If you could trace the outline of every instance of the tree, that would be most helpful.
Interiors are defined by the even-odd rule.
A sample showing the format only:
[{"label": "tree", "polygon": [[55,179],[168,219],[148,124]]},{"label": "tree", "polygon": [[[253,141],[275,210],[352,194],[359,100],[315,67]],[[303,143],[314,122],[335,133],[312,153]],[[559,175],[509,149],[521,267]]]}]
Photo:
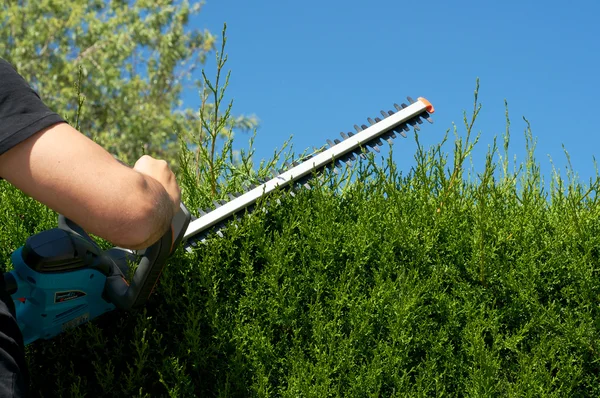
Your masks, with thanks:
[{"label": "tree", "polygon": [[[51,108],[71,120],[78,120],[80,130],[124,161],[131,163],[144,153],[173,160],[178,145],[177,132],[201,132],[198,121],[198,111],[185,107],[181,100],[184,87],[196,86],[200,92],[203,86],[199,83],[198,68],[215,45],[216,39],[210,32],[189,28],[189,17],[201,10],[201,3],[187,0],[6,0],[0,7],[0,56],[11,62]],[[234,128],[253,128],[255,119],[239,117]],[[84,106],[80,108],[80,99],[74,87],[80,89],[85,99]]]}]

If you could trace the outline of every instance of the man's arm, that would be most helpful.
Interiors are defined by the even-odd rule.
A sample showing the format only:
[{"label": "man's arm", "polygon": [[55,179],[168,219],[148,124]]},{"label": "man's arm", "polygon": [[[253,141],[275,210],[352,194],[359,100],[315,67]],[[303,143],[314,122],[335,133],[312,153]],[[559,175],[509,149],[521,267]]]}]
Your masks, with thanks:
[{"label": "man's arm", "polygon": [[33,198],[71,219],[86,230],[119,246],[134,249],[146,248],[160,238],[168,229],[171,221],[179,206],[179,188],[166,162],[155,160],[147,156],[140,159],[133,170],[121,164],[101,147],[66,123],[59,123],[36,133],[0,156],[0,176]]}]

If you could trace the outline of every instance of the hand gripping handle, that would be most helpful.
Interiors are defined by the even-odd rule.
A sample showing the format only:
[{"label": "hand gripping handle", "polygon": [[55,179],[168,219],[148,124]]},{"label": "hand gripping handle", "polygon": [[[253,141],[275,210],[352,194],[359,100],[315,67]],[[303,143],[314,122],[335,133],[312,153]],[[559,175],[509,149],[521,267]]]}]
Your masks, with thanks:
[{"label": "hand gripping handle", "polygon": [[105,293],[107,299],[118,308],[127,310],[141,306],[147,301],[157,282],[168,257],[173,253],[181,242],[190,221],[191,216],[185,205],[181,202],[180,209],[172,220],[171,227],[156,243],[144,250],[133,276],[129,282],[125,278],[118,267],[113,267],[113,273],[106,278]]}]

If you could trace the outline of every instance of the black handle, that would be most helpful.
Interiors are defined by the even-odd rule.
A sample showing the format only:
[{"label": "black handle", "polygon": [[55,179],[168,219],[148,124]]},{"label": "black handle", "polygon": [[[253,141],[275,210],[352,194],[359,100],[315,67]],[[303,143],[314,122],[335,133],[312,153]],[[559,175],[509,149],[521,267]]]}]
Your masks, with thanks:
[{"label": "black handle", "polygon": [[143,252],[134,274],[129,283],[118,267],[114,267],[114,273],[106,278],[105,293],[110,302],[120,309],[129,309],[138,307],[144,304],[152,292],[159,278],[167,259],[176,249],[179,246],[189,224],[191,217],[189,212],[183,203],[181,203],[179,212],[173,217],[170,230],[158,241]]},{"label": "black handle", "polygon": [[[130,268],[126,264],[134,255],[120,248],[114,248],[106,253],[117,266],[113,267],[114,273],[106,278],[105,295],[117,308],[128,310],[143,305],[151,294],[159,278],[167,259],[179,246],[189,224],[191,216],[184,204],[180,202],[180,208],[171,223],[171,228],[154,244],[141,253],[141,257],[131,281],[127,281],[121,270]],[[128,165],[117,159],[122,164],[128,167]]]}]

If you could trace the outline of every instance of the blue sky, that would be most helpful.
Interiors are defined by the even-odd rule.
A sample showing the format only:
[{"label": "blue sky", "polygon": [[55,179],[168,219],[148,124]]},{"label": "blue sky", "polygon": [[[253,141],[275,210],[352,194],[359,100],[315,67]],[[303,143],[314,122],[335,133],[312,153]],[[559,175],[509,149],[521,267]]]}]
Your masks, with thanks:
[{"label": "blue sky", "polygon": [[[505,131],[504,99],[508,101],[511,119],[511,152],[520,162],[524,155],[523,115],[529,120],[538,143],[536,153],[546,179],[551,175],[550,156],[556,166],[564,169],[566,162],[562,145],[570,152],[575,171],[585,180],[595,175],[593,160],[599,144],[599,119],[594,117],[600,107],[598,93],[600,86],[600,2],[582,1],[570,3],[554,1],[393,1],[389,0],[355,1],[328,0],[275,1],[207,0],[202,10],[192,21],[192,25],[219,34],[225,21],[228,26],[228,67],[232,72],[229,94],[234,100],[234,114],[256,114],[260,120],[256,143],[258,159],[269,156],[292,134],[295,151],[324,144],[326,138],[339,138],[339,131],[351,131],[353,124],[366,122],[366,117],[377,116],[380,109],[391,109],[394,102],[404,102],[406,96],[425,97],[435,105],[434,124],[425,126],[420,136],[426,146],[439,142],[455,121],[463,135],[462,112],[472,110],[476,78],[480,78],[480,101],[483,106],[476,129],[483,134],[473,160],[476,166],[483,165],[486,146]],[[409,169],[416,146],[413,139],[396,141],[394,156],[402,168]],[[189,106],[197,103],[197,95],[188,92],[184,99]],[[240,134],[237,143],[241,148],[247,144],[247,138]]]}]

